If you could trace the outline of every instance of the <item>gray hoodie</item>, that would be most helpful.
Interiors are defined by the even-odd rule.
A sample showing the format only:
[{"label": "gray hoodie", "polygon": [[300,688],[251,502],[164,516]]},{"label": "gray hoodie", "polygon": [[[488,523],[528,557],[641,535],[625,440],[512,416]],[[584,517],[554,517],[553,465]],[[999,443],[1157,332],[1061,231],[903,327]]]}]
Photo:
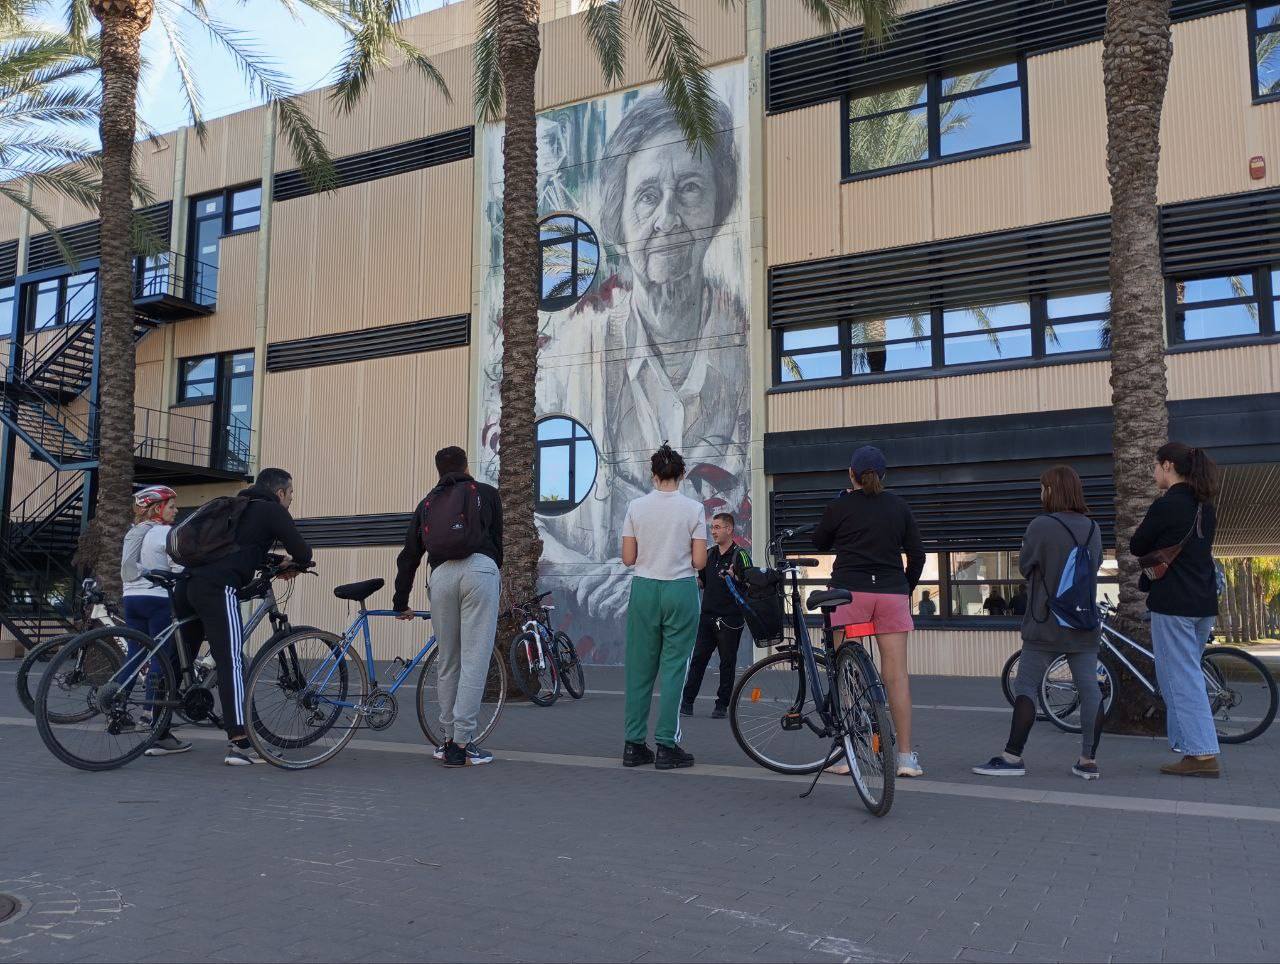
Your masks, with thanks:
[{"label": "gray hoodie", "polygon": [[[1048,609],[1048,600],[1056,591],[1069,555],[1074,545],[1088,539],[1092,558],[1100,565],[1102,558],[1102,543],[1100,530],[1088,517],[1072,512],[1063,512],[1035,517],[1027,528],[1019,557],[1019,567],[1028,584],[1028,603],[1021,629],[1024,645],[1062,653],[1085,652],[1099,649],[1100,630],[1081,631],[1062,626]],[[1074,543],[1063,524],[1070,528]]]},{"label": "gray hoodie", "polygon": [[[166,541],[171,527],[160,523],[150,524],[150,527],[144,537],[138,565],[139,572],[146,570],[162,570],[179,573],[184,568],[172,560],[167,554]],[[149,596],[167,598],[166,590],[139,576],[138,580],[124,582],[123,591],[124,596]]]}]

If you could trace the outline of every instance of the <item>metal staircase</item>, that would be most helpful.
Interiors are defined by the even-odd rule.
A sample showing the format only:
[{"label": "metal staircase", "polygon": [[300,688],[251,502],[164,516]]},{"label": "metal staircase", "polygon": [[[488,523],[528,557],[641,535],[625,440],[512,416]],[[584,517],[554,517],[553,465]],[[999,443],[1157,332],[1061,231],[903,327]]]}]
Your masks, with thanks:
[{"label": "metal staircase", "polygon": [[74,622],[76,575],[73,559],[83,523],[85,503],[85,474],[77,472],[67,473],[55,471],[49,473],[24,500],[12,508],[0,542],[0,573],[3,577],[3,589],[0,593],[0,617],[19,640],[29,647],[54,636],[71,631]]}]

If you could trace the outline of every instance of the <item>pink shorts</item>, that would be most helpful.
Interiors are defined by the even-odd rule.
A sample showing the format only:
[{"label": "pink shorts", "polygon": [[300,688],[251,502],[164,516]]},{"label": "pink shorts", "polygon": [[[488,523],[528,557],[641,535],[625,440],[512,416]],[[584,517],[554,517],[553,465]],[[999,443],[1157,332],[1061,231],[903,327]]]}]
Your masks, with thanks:
[{"label": "pink shorts", "polygon": [[888,594],[861,592],[854,592],[852,601],[834,610],[831,624],[838,627],[866,623],[873,623],[878,634],[905,633],[915,629],[910,609],[910,596],[903,594]]}]

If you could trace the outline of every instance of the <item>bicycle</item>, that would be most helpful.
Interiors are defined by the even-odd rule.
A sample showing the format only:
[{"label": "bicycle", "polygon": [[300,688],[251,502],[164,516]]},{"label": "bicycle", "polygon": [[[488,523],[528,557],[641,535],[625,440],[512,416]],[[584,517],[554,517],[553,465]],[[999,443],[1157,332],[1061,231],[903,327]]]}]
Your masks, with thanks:
[{"label": "bicycle", "polygon": [[512,678],[531,701],[540,706],[550,706],[558,699],[561,683],[575,701],[585,695],[585,678],[580,660],[570,636],[553,628],[550,614],[554,607],[542,604],[544,600],[552,594],[548,591],[514,607],[500,618],[522,613],[526,618],[521,633],[513,639],[507,654]]},{"label": "bicycle", "polygon": [[[440,748],[445,741],[438,727],[441,713],[438,692],[439,654],[434,634],[409,662],[398,656],[391,660],[394,676],[384,689],[379,683],[370,630],[369,618],[397,617],[395,610],[367,610],[364,603],[386,583],[377,578],[335,587],[335,597],[360,605],[351,626],[340,636],[316,630],[305,637],[287,636],[265,646],[254,660],[245,686],[253,724],[249,729],[250,740],[267,762],[284,769],[302,770],[327,762],[345,747],[358,729],[385,730],[393,724],[400,710],[395,695],[422,663],[416,690],[417,715],[422,732],[433,746]],[[475,739],[480,742],[492,732],[500,717],[507,693],[506,667],[495,651],[491,656],[482,707],[490,707],[479,723]],[[363,636],[365,655],[363,662],[355,646],[357,638]],[[415,619],[430,620],[430,611],[414,611]],[[339,727],[340,716],[350,718]]]},{"label": "bicycle", "polygon": [[[125,626],[104,626],[79,634],[61,648],[41,681],[34,704],[39,735],[56,758],[75,768],[93,771],[115,769],[141,756],[170,726],[175,711],[194,722],[207,720],[222,725],[214,708],[213,673],[201,677],[192,657],[175,637],[182,627],[197,620],[195,616],[175,620],[155,638]],[[242,626],[245,639],[267,618],[273,629],[272,641],[282,636],[320,632],[308,627],[291,627],[272,588],[273,579],[303,570],[273,555],[239,596],[241,600],[262,599]],[[170,594],[186,574],[148,570],[141,574]],[[179,670],[176,680],[171,663],[160,652],[174,638]],[[134,656],[125,656],[134,642]]]},{"label": "bicycle", "polygon": [[[76,632],[62,634],[46,640],[31,648],[25,655],[17,671],[15,684],[19,700],[28,713],[35,713],[35,695],[40,682],[53,658],[66,643],[74,639],[79,634],[97,626],[110,626],[123,625],[123,619],[106,605],[105,596],[96,580],[91,577],[84,580],[81,587],[82,609]],[[122,660],[128,653],[121,653]]]},{"label": "bicycle", "polygon": [[[799,579],[799,569],[818,565],[815,559],[787,560],[783,547],[786,541],[813,528],[784,529],[768,546],[780,596],[790,599],[790,621],[795,644],[766,656],[749,667],[736,684],[729,704],[732,735],[749,758],[768,769],[785,774],[814,774],[814,779],[802,797],[809,797],[825,769],[845,757],[858,795],[869,812],[884,817],[893,805],[896,771],[896,740],[887,708],[885,688],[862,639],[875,634],[871,624],[845,627],[843,643],[837,648],[831,618],[834,609],[850,601],[853,594],[841,588],[813,591],[802,606]],[[796,742],[778,738],[806,731],[832,743],[819,757]],[[815,649],[804,621],[805,607],[822,612],[822,650]]]},{"label": "bicycle", "polygon": [[[1206,646],[1200,663],[1218,738],[1221,743],[1236,744],[1247,742],[1262,734],[1276,718],[1278,698],[1277,684],[1267,667],[1256,657],[1244,650],[1228,646]],[[1162,700],[1157,683],[1138,669],[1122,650],[1128,648],[1154,663],[1154,653],[1110,626],[1111,607],[1104,602],[1100,607],[1103,617],[1098,670],[1099,684],[1103,690],[1104,721],[1110,721],[1115,708],[1114,693],[1120,665],[1124,666],[1152,697]],[[1054,725],[1067,732],[1080,733],[1079,698],[1064,657],[1059,657],[1048,668],[1040,686],[1040,705]],[[1242,714],[1232,713],[1242,707]]]}]

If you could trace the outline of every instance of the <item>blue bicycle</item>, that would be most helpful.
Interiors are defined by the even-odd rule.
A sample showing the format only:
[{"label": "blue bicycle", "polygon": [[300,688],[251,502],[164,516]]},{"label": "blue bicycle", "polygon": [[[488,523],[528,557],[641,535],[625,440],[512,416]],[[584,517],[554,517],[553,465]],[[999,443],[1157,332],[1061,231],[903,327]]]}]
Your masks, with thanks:
[{"label": "blue bicycle", "polygon": [[[434,634],[410,661],[395,656],[387,670],[391,679],[383,688],[378,679],[369,619],[396,617],[394,610],[366,610],[365,601],[386,584],[381,578],[335,587],[334,596],[360,605],[351,626],[340,636],[321,631],[285,638],[256,655],[246,687],[252,723],[248,731],[255,748],[268,762],[285,769],[307,769],[330,760],[348,744],[358,729],[385,730],[395,722],[400,708],[395,695],[421,665],[416,688],[417,717],[425,737],[437,748],[442,746],[441,705],[438,697],[439,655]],[[498,722],[507,694],[506,664],[495,651],[490,660],[475,741],[486,739]],[[365,656],[362,661],[355,643],[363,636]],[[430,620],[430,612],[414,611],[415,619]]]}]

